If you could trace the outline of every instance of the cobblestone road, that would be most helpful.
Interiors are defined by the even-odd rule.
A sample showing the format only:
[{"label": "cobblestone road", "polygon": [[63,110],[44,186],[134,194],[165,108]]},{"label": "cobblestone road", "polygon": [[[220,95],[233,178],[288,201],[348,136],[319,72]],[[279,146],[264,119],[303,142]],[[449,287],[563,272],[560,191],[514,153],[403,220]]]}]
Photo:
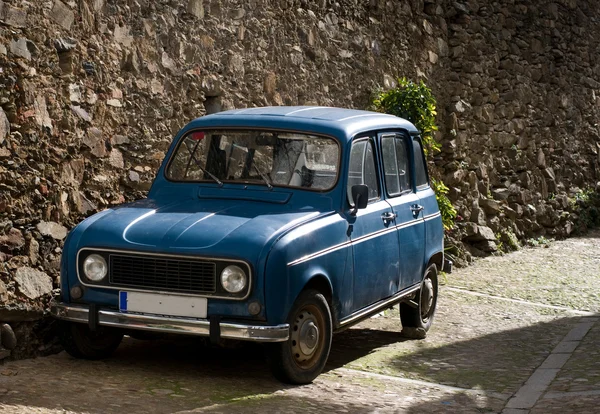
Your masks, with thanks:
[{"label": "cobblestone road", "polygon": [[94,362],[76,360],[63,353],[49,357],[0,364],[0,413],[127,413],[334,412],[478,413],[483,412],[526,413],[596,413],[600,404],[600,328],[600,231],[586,236],[484,260],[450,275],[440,294],[439,310],[431,332],[424,341],[408,340],[399,336],[401,328],[396,310],[369,320],[336,336],[326,372],[311,385],[296,387],[281,385],[270,376],[259,346],[249,345],[236,349],[212,349],[196,338],[179,341],[141,341],[127,339],[111,359]]}]

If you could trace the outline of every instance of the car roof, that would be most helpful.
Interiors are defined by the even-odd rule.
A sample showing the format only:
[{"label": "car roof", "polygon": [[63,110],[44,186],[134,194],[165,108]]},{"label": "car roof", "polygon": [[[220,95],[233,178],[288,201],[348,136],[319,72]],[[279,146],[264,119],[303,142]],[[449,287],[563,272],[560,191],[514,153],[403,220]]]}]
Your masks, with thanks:
[{"label": "car roof", "polygon": [[198,118],[189,124],[189,128],[216,127],[254,127],[275,128],[311,131],[311,132],[345,136],[348,140],[358,133],[381,129],[403,129],[412,134],[418,134],[418,131],[413,124],[406,120],[395,116],[370,111],[320,106],[276,106],[228,110]]}]

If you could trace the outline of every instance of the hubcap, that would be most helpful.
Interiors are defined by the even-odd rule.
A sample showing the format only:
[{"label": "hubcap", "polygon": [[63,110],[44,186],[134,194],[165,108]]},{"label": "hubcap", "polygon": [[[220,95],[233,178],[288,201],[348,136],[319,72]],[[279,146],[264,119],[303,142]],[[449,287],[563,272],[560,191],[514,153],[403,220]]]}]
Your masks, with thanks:
[{"label": "hubcap", "polygon": [[421,315],[423,319],[427,319],[430,311],[433,305],[434,299],[434,288],[432,280],[428,278],[424,281],[421,293]]},{"label": "hubcap", "polygon": [[292,329],[291,341],[293,357],[300,366],[308,366],[312,365],[312,358],[316,355],[320,342],[319,320],[308,310],[302,310],[296,317]]},{"label": "hubcap", "polygon": [[310,321],[302,325],[299,344],[303,354],[308,355],[313,353],[318,341],[319,334],[318,329],[314,322]]}]

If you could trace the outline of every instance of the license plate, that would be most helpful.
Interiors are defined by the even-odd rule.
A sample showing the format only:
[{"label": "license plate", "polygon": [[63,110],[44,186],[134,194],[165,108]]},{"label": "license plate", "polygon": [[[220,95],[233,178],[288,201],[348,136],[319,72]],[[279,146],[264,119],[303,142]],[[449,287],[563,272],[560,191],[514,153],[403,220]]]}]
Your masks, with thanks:
[{"label": "license plate", "polygon": [[137,292],[120,291],[119,296],[119,308],[121,312],[136,312],[163,315],[202,318],[207,318],[207,298],[201,298],[178,295]]}]

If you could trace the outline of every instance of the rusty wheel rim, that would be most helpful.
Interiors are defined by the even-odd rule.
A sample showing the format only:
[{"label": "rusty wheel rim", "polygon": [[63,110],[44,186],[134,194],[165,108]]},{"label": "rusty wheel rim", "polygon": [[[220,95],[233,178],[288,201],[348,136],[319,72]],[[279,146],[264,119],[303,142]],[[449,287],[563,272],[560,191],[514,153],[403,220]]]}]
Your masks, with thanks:
[{"label": "rusty wheel rim", "polygon": [[292,356],[295,363],[302,369],[310,369],[315,365],[321,356],[324,345],[324,334],[325,320],[319,309],[313,305],[307,305],[299,310],[294,319],[291,329],[291,336],[290,340]]},{"label": "rusty wheel rim", "polygon": [[435,303],[435,290],[433,280],[428,276],[424,281],[421,289],[420,304],[420,312],[422,321],[426,324],[429,319]]}]

